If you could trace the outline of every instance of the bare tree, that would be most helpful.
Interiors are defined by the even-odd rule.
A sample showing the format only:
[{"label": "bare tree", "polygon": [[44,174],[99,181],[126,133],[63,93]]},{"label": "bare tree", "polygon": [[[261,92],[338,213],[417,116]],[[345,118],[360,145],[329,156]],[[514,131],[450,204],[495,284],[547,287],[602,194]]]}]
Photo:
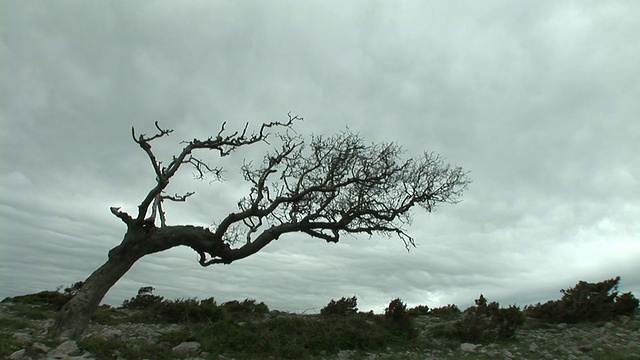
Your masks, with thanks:
[{"label": "bare tree", "polygon": [[[77,337],[85,331],[90,318],[109,289],[143,256],[179,246],[187,246],[198,252],[200,265],[227,264],[254,254],[284,234],[298,232],[330,242],[338,242],[342,234],[375,234],[397,235],[407,248],[415,245],[414,239],[405,231],[411,220],[410,209],[417,205],[431,212],[438,203],[456,203],[470,181],[463,169],[450,167],[437,155],[426,153],[419,159],[401,160],[401,146],[394,143],[365,144],[361,137],[348,131],[331,137],[313,136],[307,143],[291,129],[302,118],[289,116],[287,121],[266,123],[254,132],[248,132],[248,125],[241,131],[228,133],[224,123],[218,134],[207,139],[187,141],[181,152],[165,165],[152,151],[151,142],[170,135],[172,130],[164,129],[156,122],[157,133],[150,136],[132,131],[133,140],[146,152],[155,173],[156,183],[143,199],[134,216],[114,206],[110,211],[126,224],[127,229],[122,242],[108,253],[108,260],[87,278],[78,292],[61,310],[50,333],[55,337]],[[267,141],[269,136],[273,151],[266,154],[261,164],[244,163],[240,170],[251,187],[249,193],[238,202],[238,210],[229,214],[211,229],[189,225],[168,226],[165,219],[164,201],[185,201],[193,192],[171,196],[164,193],[171,179],[183,165],[190,165],[199,179],[211,174],[219,178],[222,168],[210,166],[203,158],[194,155],[199,149],[215,150],[222,158],[240,147]]]}]

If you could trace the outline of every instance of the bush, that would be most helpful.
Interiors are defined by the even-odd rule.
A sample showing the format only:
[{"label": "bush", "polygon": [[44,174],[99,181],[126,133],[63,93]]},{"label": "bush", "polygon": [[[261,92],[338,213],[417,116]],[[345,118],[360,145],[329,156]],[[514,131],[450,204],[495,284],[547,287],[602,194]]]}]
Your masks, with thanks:
[{"label": "bush", "polygon": [[430,310],[430,314],[433,315],[440,317],[447,318],[453,318],[457,317],[461,314],[461,310],[454,304],[448,304],[448,305],[436,308]]},{"label": "bush", "polygon": [[79,281],[64,289],[64,294],[69,296],[72,297],[76,295],[80,290],[84,284],[84,282],[83,281]]},{"label": "bush", "polygon": [[340,300],[336,301],[332,299],[325,307],[321,309],[320,314],[324,316],[346,316],[356,314],[358,310],[357,307],[357,300],[355,296],[348,298],[342,297]]},{"label": "bush", "polygon": [[635,313],[636,309],[639,307],[640,302],[632,293],[628,292],[624,293],[617,297],[613,306],[613,315],[625,315],[629,316]]},{"label": "bush", "polygon": [[3,300],[3,302],[9,302],[34,306],[49,310],[58,311],[73,297],[70,295],[61,293],[57,291],[41,291],[41,292],[13,297],[9,297]]},{"label": "bush", "polygon": [[229,314],[234,315],[241,317],[256,316],[261,316],[269,313],[269,309],[267,305],[263,302],[257,303],[256,299],[246,299],[241,302],[234,300],[226,302],[221,305],[224,310]]},{"label": "bush", "polygon": [[458,339],[465,342],[482,343],[513,339],[515,335],[516,330],[524,324],[525,319],[519,308],[514,305],[504,308],[500,308],[499,303],[495,302],[488,303],[485,297],[481,294],[479,298],[475,301],[475,306],[470,307],[463,312],[460,320],[456,322],[454,326],[450,328],[440,335]]},{"label": "bush", "polygon": [[138,291],[137,296],[123,302],[122,307],[126,309],[137,310],[141,310],[148,309],[155,305],[160,304],[165,300],[162,296],[153,295],[152,293],[154,289],[153,287],[141,287]]},{"label": "bush", "polygon": [[400,298],[396,298],[390,302],[387,308],[385,308],[385,312],[384,316],[387,321],[393,324],[400,325],[404,325],[409,319],[407,308]]},{"label": "bush", "polygon": [[225,311],[217,305],[213,298],[209,298],[200,301],[193,299],[180,299],[173,301],[165,301],[155,304],[148,310],[154,318],[161,322],[170,323],[213,323],[225,318]]},{"label": "bush", "polygon": [[617,277],[597,283],[578,282],[575,287],[560,291],[563,295],[560,300],[553,300],[543,304],[538,303],[525,309],[527,315],[542,320],[555,323],[571,323],[595,321],[605,321],[610,320],[619,315],[632,315],[638,307],[638,300],[630,293],[618,294],[617,289],[621,277]]},{"label": "bush", "polygon": [[411,318],[408,313],[406,305],[398,297],[390,302],[388,306],[385,310],[384,318],[386,323],[390,326],[391,331],[412,337],[415,335],[412,316]]},{"label": "bush", "polygon": [[425,305],[419,305],[412,308],[407,311],[408,315],[413,316],[429,315],[429,307]]}]

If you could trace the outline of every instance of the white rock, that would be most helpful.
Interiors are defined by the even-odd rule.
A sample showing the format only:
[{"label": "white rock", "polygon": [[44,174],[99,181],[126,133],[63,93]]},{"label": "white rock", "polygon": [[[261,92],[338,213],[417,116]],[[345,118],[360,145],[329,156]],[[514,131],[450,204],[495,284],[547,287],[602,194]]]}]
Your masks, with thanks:
[{"label": "white rock", "polygon": [[530,343],[529,350],[531,352],[537,352],[537,351],[539,348],[537,344],[533,343],[531,345]]},{"label": "white rock", "polygon": [[26,359],[25,352],[26,354],[26,349],[22,349],[14,352],[8,357],[8,359],[13,360],[17,360]]},{"label": "white rock", "polygon": [[605,323],[603,327],[606,329],[610,329],[615,328],[615,324],[611,322],[606,322],[608,323]]},{"label": "white rock", "polygon": [[32,344],[32,349],[44,353],[48,353],[51,349],[50,347],[44,344],[39,342],[36,342]]},{"label": "white rock", "polygon": [[120,338],[122,335],[122,331],[118,329],[105,329],[102,333],[102,337],[106,338],[104,339],[116,338]]},{"label": "white rock", "polygon": [[460,345],[460,349],[465,352],[474,352],[475,350],[479,345],[474,344],[470,343],[463,343]]},{"label": "white rock", "polygon": [[76,342],[72,340],[69,340],[64,342],[54,349],[50,351],[47,355],[48,358],[61,359],[65,359],[73,355],[78,355],[80,352]]},{"label": "white rock", "polygon": [[30,343],[32,340],[32,336],[26,333],[25,333],[18,332],[13,334],[13,338],[19,342],[24,344],[25,343]]},{"label": "white rock", "polygon": [[179,354],[190,354],[195,353],[199,350],[201,345],[199,343],[195,342],[183,342],[172,349],[173,352]]}]

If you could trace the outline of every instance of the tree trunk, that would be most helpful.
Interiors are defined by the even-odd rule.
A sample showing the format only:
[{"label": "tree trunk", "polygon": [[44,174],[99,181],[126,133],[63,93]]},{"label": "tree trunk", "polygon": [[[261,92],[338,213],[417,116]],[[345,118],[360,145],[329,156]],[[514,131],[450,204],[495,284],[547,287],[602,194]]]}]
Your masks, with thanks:
[{"label": "tree trunk", "polygon": [[57,338],[61,337],[74,338],[79,337],[88,327],[89,321],[97,309],[101,301],[110,288],[132,267],[134,263],[144,255],[124,254],[111,251],[108,261],[90,275],[83,284],[81,288],[78,292],[59,312],[55,323],[49,332],[50,336]]}]

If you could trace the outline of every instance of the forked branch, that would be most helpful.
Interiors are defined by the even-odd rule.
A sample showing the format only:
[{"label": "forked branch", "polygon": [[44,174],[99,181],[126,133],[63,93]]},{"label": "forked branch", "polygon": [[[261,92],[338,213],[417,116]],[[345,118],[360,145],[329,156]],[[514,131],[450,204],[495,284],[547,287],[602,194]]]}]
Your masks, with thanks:
[{"label": "forked branch", "polygon": [[249,145],[259,142],[266,142],[269,135],[268,131],[277,128],[291,129],[295,121],[302,121],[301,117],[288,115],[288,120],[284,122],[271,122],[262,124],[258,132],[248,133],[249,124],[247,123],[241,131],[237,131],[227,135],[225,122],[216,136],[203,140],[195,139],[188,141],[182,151],[171,159],[167,166],[162,166],[163,162],[158,160],[152,149],[151,142],[171,134],[174,130],[162,128],[156,120],[155,125],[157,132],[149,136],[145,134],[137,135],[134,128],[132,128],[132,138],[146,153],[151,163],[156,176],[156,184],[148,193],[138,207],[138,213],[135,219],[130,215],[118,209],[111,211],[128,225],[141,224],[150,220],[146,218],[149,207],[153,207],[152,219],[158,214],[162,215],[162,200],[167,199],[178,201],[183,201],[187,198],[172,197],[162,195],[170,180],[177,172],[183,164],[189,164],[196,170],[196,178],[202,179],[209,174],[214,174],[219,180],[223,168],[211,166],[200,158],[192,155],[195,150],[202,149],[217,150],[220,156],[225,156],[242,146]]}]

